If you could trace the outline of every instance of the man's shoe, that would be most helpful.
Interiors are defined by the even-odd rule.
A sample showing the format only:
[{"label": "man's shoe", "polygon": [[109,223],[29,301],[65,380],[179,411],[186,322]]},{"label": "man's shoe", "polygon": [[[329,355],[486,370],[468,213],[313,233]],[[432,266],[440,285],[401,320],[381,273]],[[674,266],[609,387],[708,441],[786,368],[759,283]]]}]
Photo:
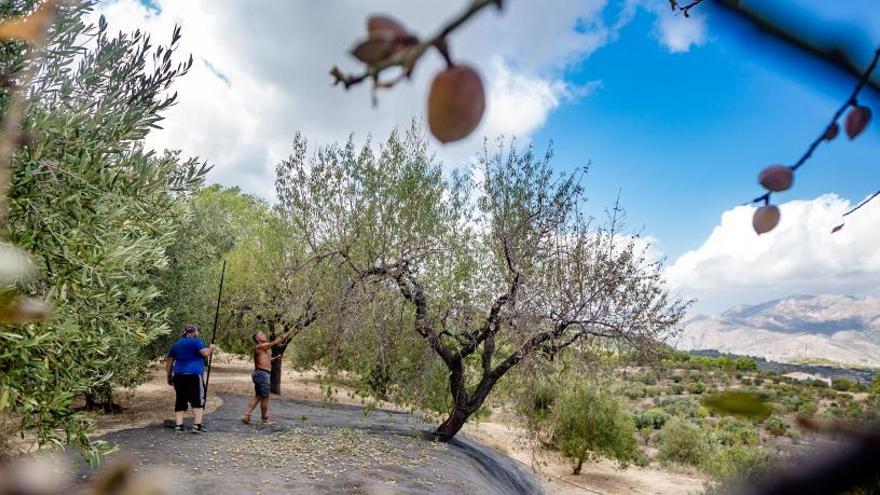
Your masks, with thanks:
[{"label": "man's shoe", "polygon": [[195,434],[206,433],[207,429],[201,424],[197,424],[199,425],[193,425],[192,432]]},{"label": "man's shoe", "polygon": [[176,425],[174,428],[174,432],[177,433],[183,433],[185,430],[183,425]]}]

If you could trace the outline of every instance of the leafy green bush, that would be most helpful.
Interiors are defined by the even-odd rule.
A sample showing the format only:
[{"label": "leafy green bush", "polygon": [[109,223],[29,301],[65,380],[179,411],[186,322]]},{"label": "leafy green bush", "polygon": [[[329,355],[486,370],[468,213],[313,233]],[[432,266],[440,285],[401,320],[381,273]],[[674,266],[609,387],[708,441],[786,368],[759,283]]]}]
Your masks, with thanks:
[{"label": "leafy green bush", "polygon": [[668,420],[669,420],[670,416],[667,412],[660,408],[655,407],[649,409],[640,411],[634,414],[633,419],[636,428],[640,429],[644,428],[661,429]]},{"label": "leafy green bush", "polygon": [[686,420],[675,418],[667,423],[661,432],[659,443],[658,457],[661,461],[696,466],[700,466],[709,449],[704,432],[695,424]]},{"label": "leafy green bush", "polygon": [[801,403],[796,407],[797,416],[801,418],[812,418],[818,411],[818,406],[815,401],[809,400]]},{"label": "leafy green bush", "polygon": [[721,419],[718,424],[716,433],[717,443],[728,446],[743,445],[756,445],[759,439],[757,429],[752,425],[741,420],[728,416]]},{"label": "leafy green bush", "polygon": [[701,394],[706,391],[706,386],[702,383],[698,382],[687,383],[686,389],[688,393],[697,395]]},{"label": "leafy green bush", "polygon": [[769,456],[765,449],[747,445],[736,445],[731,447],[719,446],[711,449],[701,466],[707,473],[718,478],[727,479],[738,479],[749,476],[766,469],[769,461]]},{"label": "leafy green bush", "polygon": [[555,444],[566,457],[574,461],[573,474],[579,474],[584,461],[593,456],[601,455],[624,462],[635,460],[637,449],[633,420],[614,395],[582,383],[574,386],[560,397],[554,409],[553,436]]},{"label": "leafy green bush", "polygon": [[758,369],[757,363],[754,359],[744,357],[736,359],[736,371],[757,371]]},{"label": "leafy green bush", "polygon": [[646,397],[646,389],[644,385],[636,383],[629,386],[624,390],[624,395],[628,398],[632,400]]},{"label": "leafy green bush", "polygon": [[525,387],[522,391],[517,394],[517,407],[520,413],[525,416],[529,424],[534,427],[544,422],[549,416],[552,408],[558,398],[560,389],[559,385],[549,380],[539,380],[538,382]]},{"label": "leafy green bush", "polygon": [[832,389],[839,391],[852,391],[855,387],[855,383],[845,378],[837,378],[832,380]]},{"label": "leafy green bush", "polygon": [[651,370],[647,370],[647,371],[636,377],[635,380],[640,382],[646,385],[656,385],[658,379],[658,375],[656,371]]},{"label": "leafy green bush", "polygon": [[705,417],[708,414],[705,408],[692,399],[687,397],[681,397],[662,400],[659,407],[671,416],[674,416],[687,419],[693,419]]},{"label": "leafy green bush", "polygon": [[680,395],[684,392],[685,386],[679,383],[672,383],[669,387],[671,394],[676,395]]},{"label": "leafy green bush", "polygon": [[771,415],[764,421],[764,426],[768,433],[776,437],[784,435],[790,427],[788,423],[783,419],[777,415]]}]

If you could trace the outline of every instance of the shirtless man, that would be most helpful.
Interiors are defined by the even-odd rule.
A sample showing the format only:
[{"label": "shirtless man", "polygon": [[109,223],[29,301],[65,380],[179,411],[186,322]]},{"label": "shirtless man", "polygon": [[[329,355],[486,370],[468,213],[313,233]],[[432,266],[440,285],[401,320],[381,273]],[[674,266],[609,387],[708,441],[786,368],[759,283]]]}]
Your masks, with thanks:
[{"label": "shirtless man", "polygon": [[255,395],[250,401],[246,410],[240,419],[244,424],[250,424],[251,420],[251,414],[259,402],[261,411],[261,424],[270,424],[268,414],[270,395],[270,387],[271,361],[282,356],[271,357],[268,351],[273,347],[280,344],[289,337],[289,334],[282,335],[270,342],[262,332],[257,332],[253,335],[254,347],[253,353],[255,369],[252,374],[255,390]]}]

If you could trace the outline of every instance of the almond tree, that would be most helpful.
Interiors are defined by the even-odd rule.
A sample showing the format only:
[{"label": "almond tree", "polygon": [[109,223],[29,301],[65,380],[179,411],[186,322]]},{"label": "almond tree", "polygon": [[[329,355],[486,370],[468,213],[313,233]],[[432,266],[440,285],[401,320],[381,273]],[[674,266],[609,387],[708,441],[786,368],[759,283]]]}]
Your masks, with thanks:
[{"label": "almond tree", "polygon": [[654,350],[681,318],[688,303],[668,296],[657,265],[649,262],[637,238],[619,233],[618,208],[606,226],[599,226],[583,214],[582,171],[557,176],[550,168],[551,152],[537,158],[530,147],[521,153],[512,145],[492,153],[484,149],[474,170],[444,178],[440,165],[432,158],[420,129],[414,124],[405,135],[395,132],[375,152],[369,143],[358,151],[351,140],[343,147],[332,145],[318,150],[313,160],[307,160],[305,141],[298,135],[292,155],[277,168],[285,187],[279,189],[279,198],[315,252],[334,257],[345,270],[349,289],[338,297],[350,305],[358,302],[350,296],[358,290],[395,291],[412,311],[412,328],[448,368],[448,387],[454,403],[435,435],[443,441],[452,438],[484,401],[501,378],[526,358],[551,358],[561,350],[619,346],[645,352]]}]

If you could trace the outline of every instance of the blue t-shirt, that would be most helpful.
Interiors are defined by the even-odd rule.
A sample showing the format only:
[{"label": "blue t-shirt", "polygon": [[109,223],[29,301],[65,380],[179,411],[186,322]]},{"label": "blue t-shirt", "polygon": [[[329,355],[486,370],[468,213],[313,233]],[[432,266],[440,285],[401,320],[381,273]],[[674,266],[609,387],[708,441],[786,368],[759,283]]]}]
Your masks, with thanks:
[{"label": "blue t-shirt", "polygon": [[204,357],[198,352],[202,349],[207,348],[205,344],[200,338],[182,337],[175,342],[172,346],[168,356],[174,359],[173,370],[174,374],[193,374],[200,375],[204,373]]}]

